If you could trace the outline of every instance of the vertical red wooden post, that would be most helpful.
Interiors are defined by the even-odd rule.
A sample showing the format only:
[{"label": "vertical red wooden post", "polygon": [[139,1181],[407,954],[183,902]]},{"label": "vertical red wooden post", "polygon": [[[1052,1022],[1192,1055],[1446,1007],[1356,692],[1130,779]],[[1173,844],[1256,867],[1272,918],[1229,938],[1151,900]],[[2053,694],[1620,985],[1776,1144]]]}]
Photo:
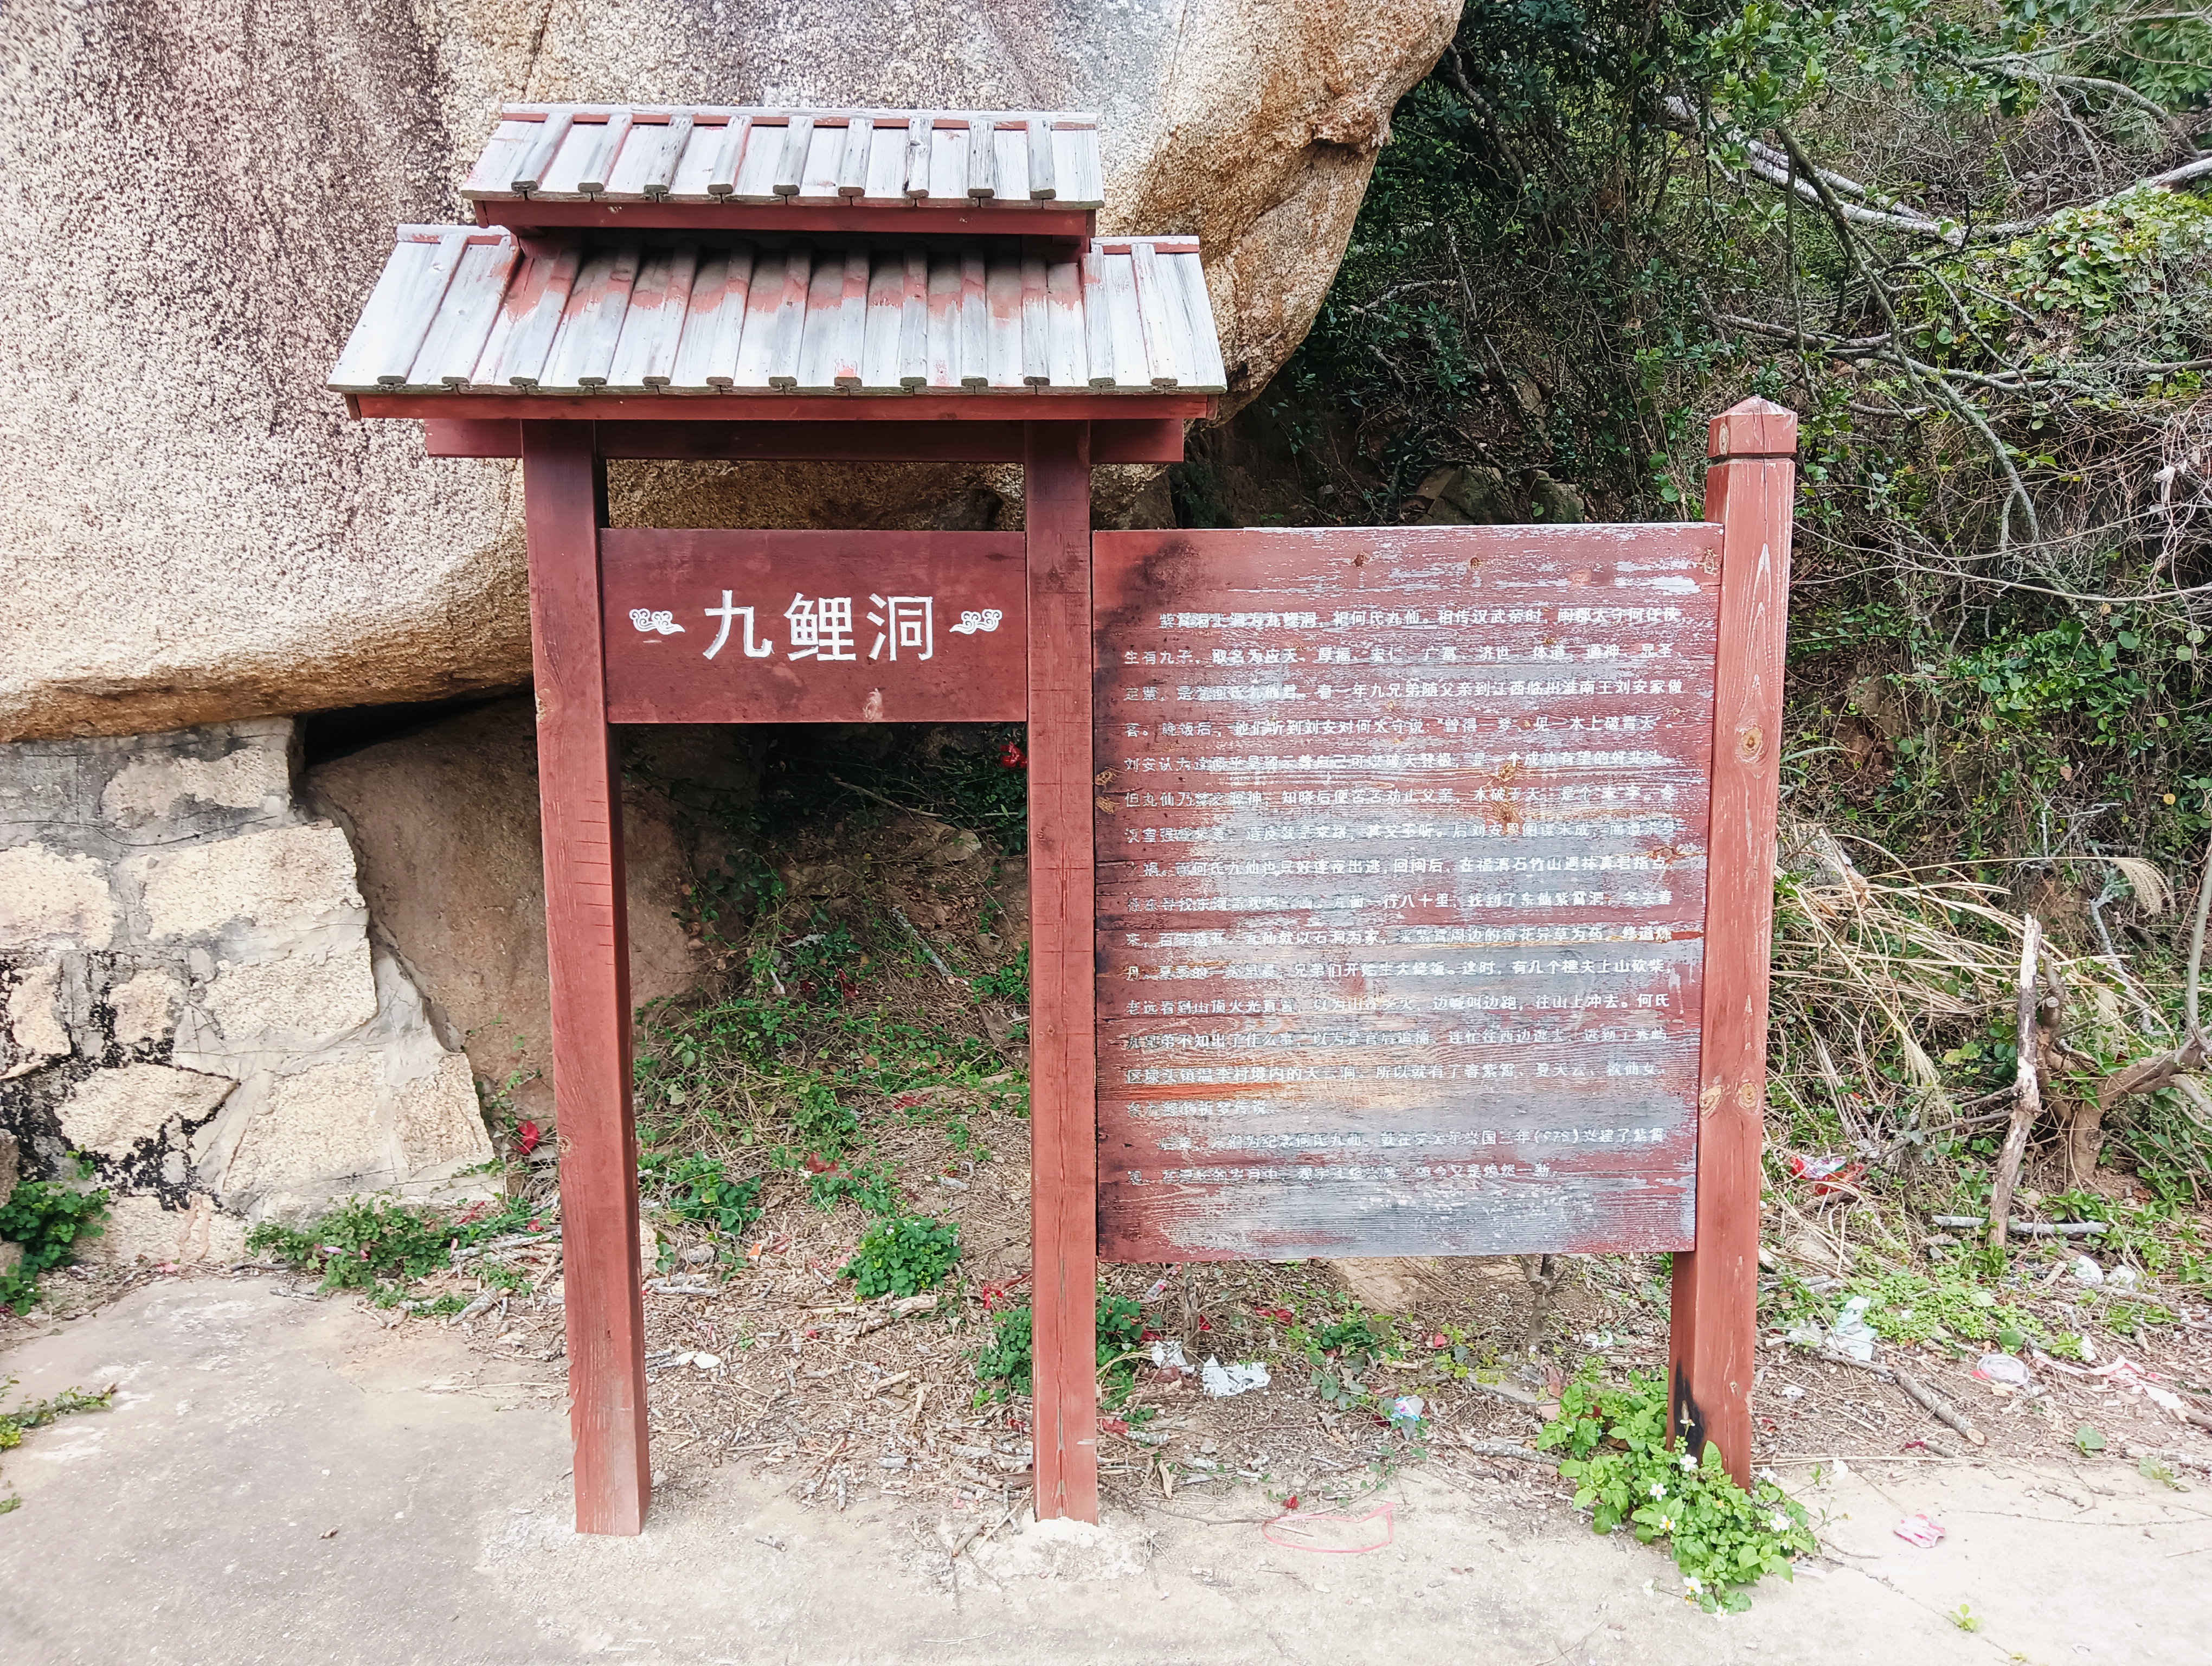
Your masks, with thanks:
[{"label": "vertical red wooden post", "polygon": [[1024,447],[1029,629],[1029,857],[1032,906],[1030,1019],[1032,1178],[1034,1455],[1037,1517],[1097,1521],[1095,1305],[1097,1250],[1093,735],[1090,429],[1085,423],[1028,423]]},{"label": "vertical red wooden post", "polygon": [[1686,1450],[1699,1454],[1711,1441],[1739,1484],[1749,1485],[1752,1432],[1749,1392],[1755,1367],[1757,1277],[1769,971],[1796,423],[1793,412],[1756,398],[1735,406],[1711,422],[1705,519],[1723,525],[1713,772],[1710,815],[1694,1251],[1674,1258],[1670,1345],[1672,1431]]},{"label": "vertical red wooden post", "polygon": [[521,427],[534,668],[554,1067],[560,1158],[563,1265],[577,1530],[631,1535],[641,1531],[650,1489],[635,1160],[630,1087],[629,1011],[619,781],[605,703],[599,554],[604,497],[592,423],[526,421]]}]

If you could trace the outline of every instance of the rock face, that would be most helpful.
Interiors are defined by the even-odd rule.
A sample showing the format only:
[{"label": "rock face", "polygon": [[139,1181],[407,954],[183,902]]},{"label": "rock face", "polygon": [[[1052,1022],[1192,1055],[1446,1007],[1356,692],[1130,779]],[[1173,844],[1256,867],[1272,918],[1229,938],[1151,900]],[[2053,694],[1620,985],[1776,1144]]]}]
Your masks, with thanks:
[{"label": "rock face", "polygon": [[311,819],[295,795],[295,726],[283,719],[239,722],[133,739],[27,743],[0,748],[0,1122],[39,1170],[52,1174],[78,1152],[118,1198],[105,1252],[174,1258],[236,1253],[246,1216],[296,1213],[337,1193],[392,1188],[414,1195],[450,1191],[492,1153],[465,1055],[441,1043],[416,987],[393,953],[374,944],[346,832],[329,821]]},{"label": "rock face", "polygon": [[[1069,0],[985,8],[958,0],[841,0],[801,13],[775,0],[679,0],[659,7],[485,0],[431,7],[378,0],[342,9],[274,0],[244,14],[201,0],[128,8],[25,0],[0,33],[6,102],[0,145],[15,193],[0,225],[0,329],[15,353],[0,440],[11,469],[0,520],[0,739],[141,733],[270,714],[434,697],[519,681],[530,663],[514,465],[425,459],[413,423],[351,423],[320,385],[402,222],[463,218],[457,188],[501,100],[628,100],[1097,108],[1103,118],[1109,228],[1201,235],[1233,388],[1253,392],[1297,344],[1333,275],[1394,101],[1443,49],[1460,9],[1449,0]],[[882,489],[856,476],[722,477],[705,467],[628,475],[624,512],[639,524],[926,526],[993,485],[970,471],[933,471]],[[0,897],[90,949],[99,892],[68,856],[23,857],[0,879]],[[720,478],[707,503],[685,501],[701,477]]]},{"label": "rock face", "polygon": [[[381,939],[396,951],[451,1045],[465,1048],[476,1075],[519,1113],[550,1122],[549,990],[534,727],[528,698],[503,701],[317,767],[306,777],[311,802],[348,829],[360,859],[360,881]],[[693,990],[712,970],[678,918],[690,915],[685,891],[702,860],[712,867],[720,819],[714,812],[749,800],[755,771],[742,733],[716,726],[626,729],[624,836],[632,1001],[636,1006]]]}]

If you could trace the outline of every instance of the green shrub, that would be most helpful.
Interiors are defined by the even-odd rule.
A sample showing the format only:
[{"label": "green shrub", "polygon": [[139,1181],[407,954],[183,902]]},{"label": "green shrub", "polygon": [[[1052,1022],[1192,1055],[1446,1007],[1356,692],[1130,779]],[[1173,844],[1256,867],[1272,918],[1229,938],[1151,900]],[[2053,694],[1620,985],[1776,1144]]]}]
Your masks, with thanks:
[{"label": "green shrub", "polygon": [[938,1286],[957,1262],[960,1252],[957,1225],[923,1217],[900,1217],[879,1220],[862,1238],[851,1262],[841,1269],[841,1275],[854,1278],[857,1294],[865,1300],[888,1294],[905,1298]]},{"label": "green shrub", "polygon": [[1791,1577],[1790,1557],[1817,1549],[1803,1509],[1763,1478],[1747,1495],[1728,1474],[1710,1443],[1699,1460],[1668,1449],[1668,1394],[1662,1379],[1640,1373],[1624,1389],[1604,1388],[1586,1375],[1564,1387],[1559,1416],[1539,1435],[1539,1447],[1566,1451],[1559,1472],[1577,1484],[1576,1507],[1592,1510],[1595,1530],[1607,1534],[1626,1523],[1643,1542],[1668,1540],[1690,1595],[1707,1611],[1740,1612],[1748,1607],[1747,1588],[1768,1573]]},{"label": "green shrub", "polygon": [[104,1229],[98,1224],[111,1195],[104,1189],[81,1191],[61,1183],[33,1181],[19,1183],[0,1213],[0,1238],[21,1244],[24,1254],[17,1271],[0,1278],[0,1302],[19,1313],[27,1311],[36,1299],[38,1274],[74,1259],[78,1241],[100,1236]]}]

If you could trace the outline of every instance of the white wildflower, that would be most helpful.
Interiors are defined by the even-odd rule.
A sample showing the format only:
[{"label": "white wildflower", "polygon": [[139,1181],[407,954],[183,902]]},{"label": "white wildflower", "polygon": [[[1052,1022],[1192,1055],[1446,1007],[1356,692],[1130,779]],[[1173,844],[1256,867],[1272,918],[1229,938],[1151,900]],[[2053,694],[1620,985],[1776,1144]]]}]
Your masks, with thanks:
[{"label": "white wildflower", "polygon": [[1665,1488],[1663,1483],[1654,1481],[1650,1487],[1650,1494],[1655,1499],[1665,1497]]},{"label": "white wildflower", "polygon": [[1788,1532],[1792,1524],[1789,1517],[1784,1514],[1778,1511],[1771,1518],[1770,1524],[1772,1531],[1778,1535]]}]

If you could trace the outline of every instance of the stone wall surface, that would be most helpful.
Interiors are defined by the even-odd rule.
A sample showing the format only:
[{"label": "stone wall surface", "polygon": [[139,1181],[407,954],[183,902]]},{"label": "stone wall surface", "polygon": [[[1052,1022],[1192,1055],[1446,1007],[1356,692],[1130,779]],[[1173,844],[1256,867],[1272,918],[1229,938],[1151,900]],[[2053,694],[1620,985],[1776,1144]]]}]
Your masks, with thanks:
[{"label": "stone wall surface", "polygon": [[16,1137],[31,1167],[52,1174],[76,1152],[118,1196],[104,1252],[175,1259],[238,1254],[246,1219],[297,1214],[333,1195],[387,1189],[422,1196],[468,1189],[467,1170],[493,1155],[465,1056],[442,1041],[417,988],[391,948],[374,940],[348,834],[330,820],[311,818],[295,792],[298,739],[289,719],[246,721],[136,739],[33,742],[0,747],[0,1126]]},{"label": "stone wall surface", "polygon": [[[305,779],[309,802],[347,829],[360,858],[359,881],[381,938],[394,948],[451,1045],[465,1049],[476,1075],[520,1114],[551,1124],[550,1005],[534,723],[527,697],[498,702],[318,766]],[[684,922],[694,915],[686,892],[700,866],[717,867],[716,842],[732,807],[750,801],[756,781],[749,735],[721,726],[668,726],[622,730],[626,769],[623,827],[631,994],[635,1006],[694,990],[714,970]]]},{"label": "stone wall surface", "polygon": [[[519,682],[530,664],[514,465],[425,459],[415,423],[351,423],[321,384],[402,222],[461,217],[458,186],[501,100],[520,99],[1097,108],[1103,118],[1109,229],[1200,234],[1233,388],[1249,397],[1296,346],[1334,273],[1395,100],[1441,52],[1460,9],[1454,0],[1062,0],[986,7],[959,0],[834,0],[804,12],[776,0],[673,0],[664,5],[534,0],[371,0],[337,8],[302,0],[148,0],[133,5],[16,0],[0,27],[0,153],[12,190],[0,237],[0,331],[11,344],[13,387],[0,417],[11,483],[0,502],[0,739],[141,733],[273,714],[435,697]],[[648,469],[625,477],[625,514],[645,524],[927,526],[1018,489],[974,471],[727,473],[705,494]],[[40,940],[94,951],[116,878],[60,848],[0,853],[0,899]],[[158,818],[155,798],[216,806],[253,792],[263,762],[208,760],[203,775],[118,784],[114,826]]]}]

